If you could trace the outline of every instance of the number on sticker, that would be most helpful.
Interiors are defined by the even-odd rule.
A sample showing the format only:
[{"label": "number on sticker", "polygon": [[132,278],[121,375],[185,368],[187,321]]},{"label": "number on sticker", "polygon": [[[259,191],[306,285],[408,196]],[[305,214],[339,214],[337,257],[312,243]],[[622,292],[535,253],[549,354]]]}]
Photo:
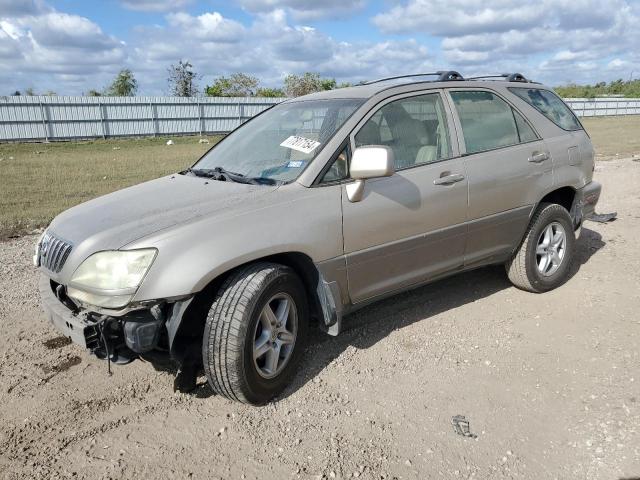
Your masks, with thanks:
[{"label": "number on sticker", "polygon": [[321,143],[304,137],[294,135],[289,137],[284,141],[280,145],[280,146],[302,152],[306,154],[310,153],[317,148]]}]

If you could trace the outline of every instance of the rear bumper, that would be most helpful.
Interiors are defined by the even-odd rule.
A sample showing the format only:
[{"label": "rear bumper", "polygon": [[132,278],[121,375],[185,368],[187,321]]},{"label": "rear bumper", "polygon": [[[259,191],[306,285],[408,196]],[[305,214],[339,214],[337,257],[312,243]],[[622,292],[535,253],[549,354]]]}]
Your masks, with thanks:
[{"label": "rear bumper", "polygon": [[571,213],[574,223],[574,227],[576,231],[576,237],[580,233],[583,221],[593,215],[600,196],[602,187],[600,183],[593,181],[591,181],[582,188],[577,190]]},{"label": "rear bumper", "polygon": [[582,193],[582,217],[587,218],[595,213],[595,209],[601,193],[601,184],[597,182],[593,181],[586,185],[581,189]]}]

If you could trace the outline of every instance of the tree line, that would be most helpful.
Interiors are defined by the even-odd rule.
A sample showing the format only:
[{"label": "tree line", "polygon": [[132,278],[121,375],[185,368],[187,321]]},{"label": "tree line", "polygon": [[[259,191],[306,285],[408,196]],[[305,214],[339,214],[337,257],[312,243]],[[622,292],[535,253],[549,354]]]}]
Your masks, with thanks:
[{"label": "tree line", "polygon": [[604,82],[600,82],[593,85],[583,85],[571,84],[564,86],[555,88],[555,90],[562,98],[591,98],[615,95],[630,98],[640,98],[640,79],[624,81],[622,78],[608,83]]},{"label": "tree line", "polygon": [[[307,72],[301,75],[292,74],[285,76],[282,87],[273,87],[263,86],[258,78],[244,73],[234,73],[228,76],[220,76],[214,79],[211,85],[206,85],[201,90],[198,83],[201,77],[188,60],[179,60],[176,64],[172,64],[167,70],[167,86],[170,95],[180,97],[194,97],[202,95],[216,97],[296,97],[320,91],[352,86],[350,83],[337,83],[334,78],[323,78],[319,73]],[[565,86],[556,87],[555,91],[563,98],[590,98],[613,95],[635,98],[640,98],[640,79],[626,81],[619,79],[608,83],[604,82],[588,85],[569,84]],[[129,69],[122,69],[108,86],[101,90],[91,89],[83,94],[87,96],[135,96],[138,92],[138,82],[133,72]],[[24,92],[16,91],[12,95],[37,95],[32,88],[27,88]],[[46,91],[40,95],[57,95],[52,91]]]},{"label": "tree line", "polygon": [[[167,83],[169,95],[180,97],[195,97],[200,95],[219,97],[296,97],[315,92],[351,86],[348,82],[339,84],[332,78],[323,78],[319,73],[307,72],[301,75],[290,74],[285,77],[282,87],[272,87],[262,86],[258,78],[244,73],[234,73],[228,76],[218,76],[211,85],[207,85],[201,90],[198,83],[201,77],[188,60],[179,60],[176,64],[172,64],[167,70]],[[122,69],[108,86],[101,90],[92,89],[82,94],[88,96],[136,96],[139,86],[134,74],[130,69]],[[27,88],[24,92],[16,91],[12,95],[37,95],[32,88]],[[57,95],[52,90],[41,95]]]}]

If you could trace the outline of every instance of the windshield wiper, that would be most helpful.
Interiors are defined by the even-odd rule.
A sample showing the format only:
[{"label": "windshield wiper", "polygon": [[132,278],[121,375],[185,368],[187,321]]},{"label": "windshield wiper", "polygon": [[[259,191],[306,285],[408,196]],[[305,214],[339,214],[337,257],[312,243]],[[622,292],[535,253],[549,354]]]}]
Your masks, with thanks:
[{"label": "windshield wiper", "polygon": [[217,180],[234,180],[234,178],[241,178],[245,175],[238,173],[230,172],[221,167],[216,167],[212,169],[205,168],[201,169],[189,167],[184,173],[191,173],[196,176],[203,177],[211,178]]},{"label": "windshield wiper", "polygon": [[196,176],[209,178],[221,181],[230,181],[238,183],[265,185],[279,185],[281,182],[265,177],[247,177],[243,174],[229,171],[221,167],[216,167],[212,169],[195,169],[190,167],[183,173],[190,173]]}]

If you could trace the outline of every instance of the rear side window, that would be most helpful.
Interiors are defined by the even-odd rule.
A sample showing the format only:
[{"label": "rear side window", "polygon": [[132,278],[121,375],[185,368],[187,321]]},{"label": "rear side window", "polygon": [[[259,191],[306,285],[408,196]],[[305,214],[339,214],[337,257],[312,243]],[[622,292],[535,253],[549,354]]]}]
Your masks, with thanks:
[{"label": "rear side window", "polygon": [[490,150],[520,143],[520,139],[513,111],[510,105],[493,93],[486,91],[451,91],[450,93],[456,108],[462,127],[467,153],[473,153]]},{"label": "rear side window", "polygon": [[571,131],[583,129],[577,118],[568,106],[554,93],[550,91],[536,88],[509,87],[510,91],[531,105],[562,129]]}]

